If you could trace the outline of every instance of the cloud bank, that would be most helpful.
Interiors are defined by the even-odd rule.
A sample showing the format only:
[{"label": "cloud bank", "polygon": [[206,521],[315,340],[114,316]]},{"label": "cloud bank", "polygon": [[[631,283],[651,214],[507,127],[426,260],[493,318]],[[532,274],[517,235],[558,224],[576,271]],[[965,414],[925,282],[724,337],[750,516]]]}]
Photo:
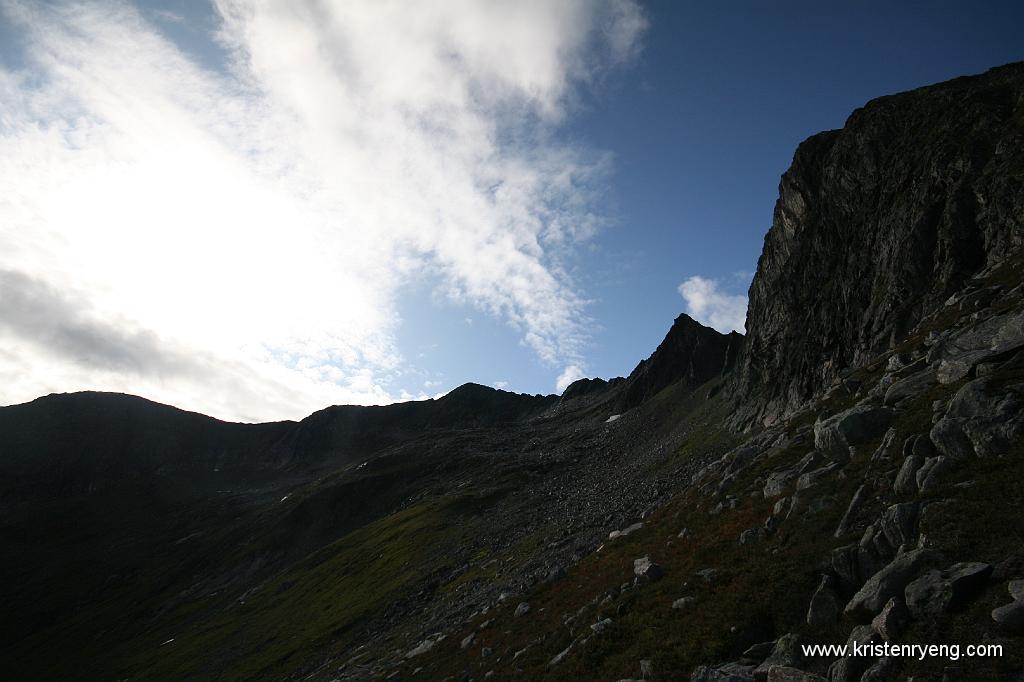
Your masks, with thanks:
[{"label": "cloud bank", "polygon": [[397,349],[402,324],[396,310],[403,288],[426,270],[439,276],[445,296],[509,323],[558,380],[581,371],[586,334],[585,300],[568,274],[573,252],[601,226],[593,201],[611,161],[594,150],[558,143],[554,135],[571,115],[575,92],[636,56],[647,21],[633,2],[399,2],[347,3],[217,0],[206,55],[185,51],[133,6],[119,2],[54,5],[0,1],[0,14],[24,36],[17,65],[0,65],[0,308],[0,403],[14,403],[53,391],[92,389],[130,391],[223,417],[255,420],[301,416],[328,403],[381,403],[416,397],[398,388],[411,367]]},{"label": "cloud bank", "polygon": [[724,294],[718,281],[698,276],[692,276],[678,286],[678,291],[685,300],[688,314],[696,320],[723,333],[734,331],[745,333],[745,324],[748,302],[747,296],[741,295]]}]

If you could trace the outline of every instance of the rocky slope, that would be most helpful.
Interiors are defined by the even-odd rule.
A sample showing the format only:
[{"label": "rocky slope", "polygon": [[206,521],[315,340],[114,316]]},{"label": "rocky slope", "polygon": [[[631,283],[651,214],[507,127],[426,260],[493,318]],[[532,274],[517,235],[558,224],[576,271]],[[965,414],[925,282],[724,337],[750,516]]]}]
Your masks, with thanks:
[{"label": "rocky slope", "polygon": [[[751,291],[747,338],[719,334],[681,315],[657,350],[625,379],[577,381],[560,396],[521,396],[469,384],[438,400],[376,408],[330,407],[298,423],[231,425],[129,396],[86,394],[51,396],[0,410],[0,547],[17,561],[0,564],[1,605],[0,660],[12,679],[535,679],[758,680],[1019,679],[1024,669],[1024,523],[1024,282],[1024,191],[1024,64],[870,102],[844,128],[805,141],[782,181],[778,206]],[[978,658],[806,655],[801,644],[996,644],[1003,654]]]}]

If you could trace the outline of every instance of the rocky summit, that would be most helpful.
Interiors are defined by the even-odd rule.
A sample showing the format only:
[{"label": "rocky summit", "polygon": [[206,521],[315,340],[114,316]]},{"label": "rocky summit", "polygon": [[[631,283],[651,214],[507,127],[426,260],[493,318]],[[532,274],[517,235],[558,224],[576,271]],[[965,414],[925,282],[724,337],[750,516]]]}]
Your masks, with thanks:
[{"label": "rocky summit", "polygon": [[[332,406],[297,422],[234,425],[123,394],[54,394],[0,410],[0,532],[3,544],[1,668],[5,679],[550,680],[1021,680],[1024,663],[1024,64],[870,101],[838,129],[801,143],[786,174],[750,293],[746,336],[719,334],[682,314],[659,347],[626,378],[579,380],[558,396],[519,395],[469,383],[438,399],[379,407]],[[978,657],[853,655],[852,645],[992,645],[999,653]],[[851,646],[814,653],[812,644]]]}]

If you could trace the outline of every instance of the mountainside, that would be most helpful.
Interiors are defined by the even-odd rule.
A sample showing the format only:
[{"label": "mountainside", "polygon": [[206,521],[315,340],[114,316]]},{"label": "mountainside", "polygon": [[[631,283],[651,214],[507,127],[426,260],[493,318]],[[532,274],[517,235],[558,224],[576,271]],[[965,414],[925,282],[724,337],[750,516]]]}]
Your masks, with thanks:
[{"label": "mountainside", "polygon": [[[1024,63],[876,100],[854,113],[843,129],[815,135],[800,146],[780,184],[780,196],[750,293],[746,336],[723,335],[681,314],[659,347],[626,378],[579,380],[558,396],[526,396],[467,383],[440,399],[376,407],[333,406],[297,422],[235,425],[131,396],[97,393],[52,395],[0,410],[0,544],[9,560],[0,564],[0,667],[9,679],[481,680],[485,679],[754,681],[1020,680],[1024,665],[1024,249]],[[847,643],[1002,645],[1002,654],[974,658],[805,655],[799,645]]]},{"label": "mountainside", "polygon": [[802,143],[780,184],[780,195],[750,291],[747,341],[738,382],[746,404],[743,415],[770,422],[793,413],[851,369],[894,346],[981,270],[996,266],[1022,245],[1024,159],[1024,84],[1019,63],[983,74],[878,99],[852,113],[843,129],[821,133]]}]

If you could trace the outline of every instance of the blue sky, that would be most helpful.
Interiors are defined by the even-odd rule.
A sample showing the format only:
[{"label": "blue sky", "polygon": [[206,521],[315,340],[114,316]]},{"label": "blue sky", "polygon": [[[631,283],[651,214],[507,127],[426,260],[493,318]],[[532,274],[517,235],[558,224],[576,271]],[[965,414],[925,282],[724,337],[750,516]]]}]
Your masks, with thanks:
[{"label": "blue sky", "polygon": [[842,125],[851,111],[872,98],[1024,59],[1020,3],[723,3],[633,2],[408,3],[146,2],[31,3],[3,0],[0,6],[0,176],[8,194],[0,212],[0,403],[20,402],[48,392],[93,389],[126,391],[232,419],[296,418],[328,403],[376,403],[435,396],[469,380],[534,394],[553,392],[574,376],[623,376],[652,351],[681,311],[724,330],[741,326],[745,294],[770,221],[779,179],[800,139]]}]

